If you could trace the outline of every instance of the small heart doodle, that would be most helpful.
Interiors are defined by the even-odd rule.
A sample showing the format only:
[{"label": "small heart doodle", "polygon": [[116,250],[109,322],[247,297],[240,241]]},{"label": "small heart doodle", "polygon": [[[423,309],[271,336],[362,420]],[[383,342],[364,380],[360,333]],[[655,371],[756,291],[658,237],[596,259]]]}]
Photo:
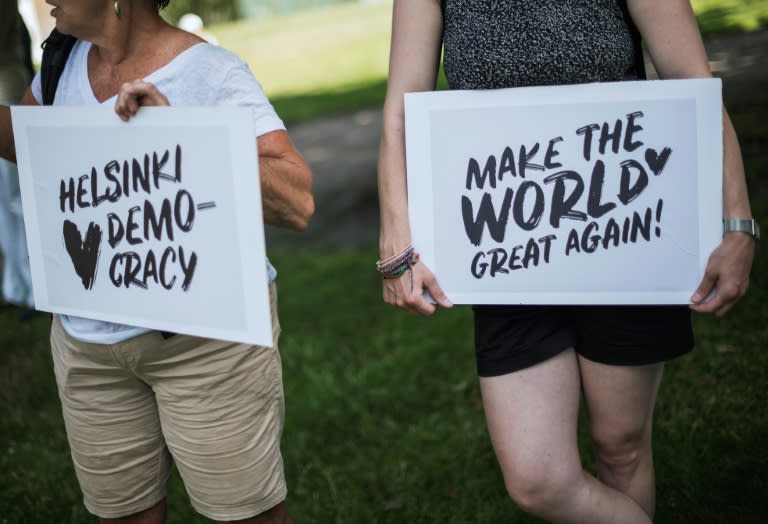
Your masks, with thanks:
[{"label": "small heart doodle", "polygon": [[666,147],[658,154],[654,148],[648,148],[645,153],[645,159],[649,167],[656,177],[658,176],[664,168],[669,157],[672,151],[670,147]]},{"label": "small heart doodle", "polygon": [[90,222],[84,240],[77,225],[66,219],[63,225],[63,233],[66,249],[72,261],[75,270],[77,274],[81,279],[86,290],[91,289],[94,283],[102,238],[102,230],[98,224]]}]

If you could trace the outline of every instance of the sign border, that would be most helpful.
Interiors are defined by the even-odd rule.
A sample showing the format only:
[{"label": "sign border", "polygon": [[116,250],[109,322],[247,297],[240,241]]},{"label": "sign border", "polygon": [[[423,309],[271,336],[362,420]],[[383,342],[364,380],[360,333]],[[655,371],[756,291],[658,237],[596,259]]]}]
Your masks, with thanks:
[{"label": "sign border", "polygon": [[[209,338],[267,346],[273,346],[272,322],[271,318],[258,158],[252,113],[244,107],[143,107],[128,123],[124,122],[110,109],[93,107],[12,106],[11,110],[24,212],[25,225],[32,277],[35,307],[39,310]],[[89,309],[50,303],[42,258],[43,248],[40,237],[34,185],[44,182],[32,179],[30,155],[46,151],[44,145],[35,145],[34,149],[28,140],[27,128],[38,126],[80,128],[112,126],[117,125],[133,126],[138,134],[143,129],[190,127],[227,127],[229,136],[229,152],[232,167],[233,197],[241,261],[240,276],[243,286],[243,296],[246,312],[244,316],[246,324],[243,331],[147,317],[137,311],[135,316],[127,316]],[[222,304],[205,303],[200,307],[221,308]]]},{"label": "sign border", "polygon": [[[406,93],[404,97],[406,162],[409,212],[412,242],[424,263],[429,266],[440,283],[440,265],[435,256],[432,158],[430,151],[430,115],[434,112],[444,110],[487,109],[496,107],[545,106],[610,103],[626,101],[645,101],[689,99],[695,100],[696,142],[698,158],[698,218],[699,252],[698,281],[703,277],[709,255],[720,243],[722,236],[722,172],[723,160],[722,81],[716,77],[706,79],[654,80],[511,88],[488,90],[452,90]],[[649,291],[581,292],[547,293],[487,292],[459,293],[443,288],[450,301],[459,304],[637,304],[689,304],[693,291]],[[718,202],[714,209],[711,202]]]}]

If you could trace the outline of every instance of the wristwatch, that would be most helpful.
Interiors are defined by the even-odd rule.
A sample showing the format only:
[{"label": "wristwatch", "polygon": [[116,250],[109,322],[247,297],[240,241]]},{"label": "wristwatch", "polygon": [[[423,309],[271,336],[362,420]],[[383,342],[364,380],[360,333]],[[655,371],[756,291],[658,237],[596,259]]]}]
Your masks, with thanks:
[{"label": "wristwatch", "polygon": [[760,229],[756,219],[742,219],[730,218],[723,220],[723,234],[731,232],[743,232],[753,237],[756,241],[760,239]]}]

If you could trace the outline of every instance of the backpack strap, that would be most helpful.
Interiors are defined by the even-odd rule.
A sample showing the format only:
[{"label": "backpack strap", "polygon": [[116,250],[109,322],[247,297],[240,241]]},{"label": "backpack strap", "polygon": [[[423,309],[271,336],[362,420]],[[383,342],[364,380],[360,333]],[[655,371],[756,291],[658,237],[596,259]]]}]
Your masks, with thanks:
[{"label": "backpack strap", "polygon": [[43,43],[43,53],[41,67],[41,82],[43,101],[43,105],[52,105],[54,101],[59,80],[77,38],[70,35],[63,34],[54,28],[48,37]]}]

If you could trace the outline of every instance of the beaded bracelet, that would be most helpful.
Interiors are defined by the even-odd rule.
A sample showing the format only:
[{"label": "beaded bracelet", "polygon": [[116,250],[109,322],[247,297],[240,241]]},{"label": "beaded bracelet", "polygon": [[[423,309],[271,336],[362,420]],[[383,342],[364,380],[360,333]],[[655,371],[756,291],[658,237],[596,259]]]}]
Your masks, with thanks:
[{"label": "beaded bracelet", "polygon": [[384,267],[406,256],[409,251],[413,251],[413,246],[410,244],[401,251],[385,259],[377,261],[377,267]]},{"label": "beaded bracelet", "polygon": [[384,279],[393,279],[398,278],[417,263],[419,259],[419,255],[415,251],[413,247],[409,246],[399,254],[377,262],[376,267],[378,274]]},{"label": "beaded bracelet", "polygon": [[379,269],[380,276],[384,279],[394,279],[398,278],[413,267],[419,261],[419,254],[411,252],[405,257],[401,263],[390,268],[383,269]]}]

